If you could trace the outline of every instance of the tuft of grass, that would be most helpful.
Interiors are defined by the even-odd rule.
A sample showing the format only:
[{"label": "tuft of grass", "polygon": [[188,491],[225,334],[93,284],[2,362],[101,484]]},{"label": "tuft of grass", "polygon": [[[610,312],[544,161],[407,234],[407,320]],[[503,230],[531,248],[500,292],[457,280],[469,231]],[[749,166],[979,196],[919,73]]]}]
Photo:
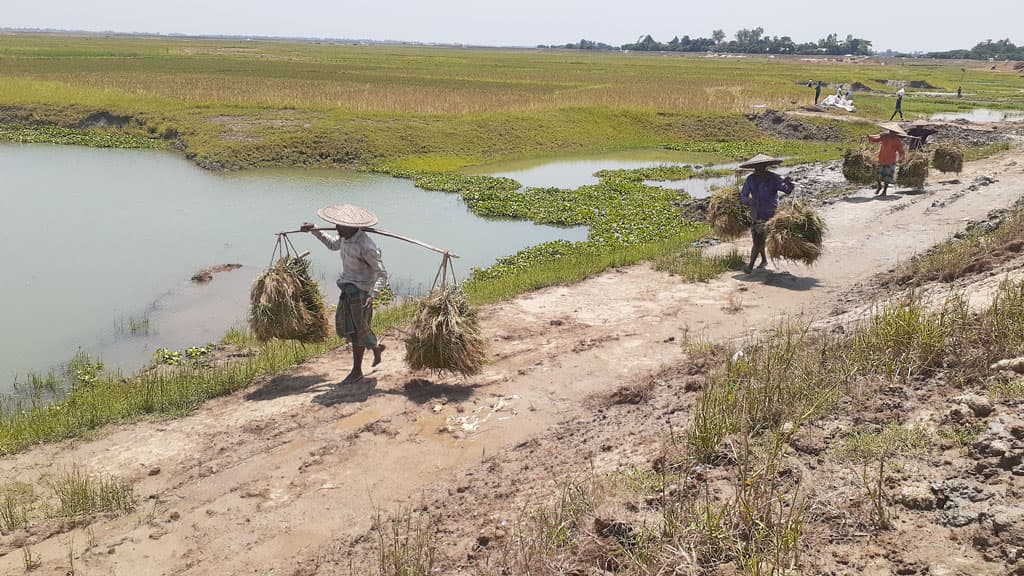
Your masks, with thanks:
[{"label": "tuft of grass", "polygon": [[26,545],[22,547],[22,562],[26,574],[33,571],[42,566],[41,556],[38,554],[33,552],[30,546],[26,544]]},{"label": "tuft of grass", "polygon": [[738,425],[733,416],[737,400],[734,387],[716,385],[705,390],[694,409],[691,422],[685,433],[684,440],[697,461],[703,463],[713,463],[723,458],[722,444],[729,435],[736,431]]},{"label": "tuft of grass", "polygon": [[844,439],[839,451],[840,456],[857,466],[856,470],[870,501],[873,519],[879,529],[888,529],[892,527],[888,497],[886,491],[886,478],[889,467],[897,458],[923,453],[930,443],[930,434],[919,426],[906,427],[890,423],[877,432],[855,432]]},{"label": "tuft of grass", "polygon": [[373,529],[377,533],[378,555],[377,576],[429,576],[433,574],[438,545],[436,532],[429,517],[409,511],[402,511],[384,518],[378,513]]},{"label": "tuft of grass", "polygon": [[1012,400],[1010,401],[1024,400],[1024,379],[1015,379],[1013,380],[1000,380],[989,384],[986,389],[988,395],[994,399],[1001,400]]},{"label": "tuft of grass", "polygon": [[857,332],[851,343],[850,357],[855,364],[869,369],[874,373],[906,381],[912,377],[924,375],[940,367],[950,324],[944,314],[932,314],[922,300],[912,297],[907,301],[886,306],[873,315],[867,326]]},{"label": "tuft of grass", "polygon": [[653,266],[656,270],[665,271],[678,276],[689,282],[705,282],[716,278],[725,272],[730,271],[740,270],[745,263],[744,258],[737,250],[732,250],[728,254],[711,256],[705,254],[702,248],[685,245],[682,249],[665,254],[653,260]]},{"label": "tuft of grass", "polygon": [[939,428],[935,433],[939,438],[950,441],[959,448],[966,448],[974,444],[979,438],[984,429],[980,425],[970,424]]},{"label": "tuft of grass", "polygon": [[646,497],[662,495],[668,487],[682,478],[680,471],[671,467],[663,467],[659,469],[645,468],[632,466],[613,474],[612,481],[622,485],[627,492]]},{"label": "tuft of grass", "polygon": [[28,526],[32,509],[36,499],[33,487],[29,484],[22,482],[14,482],[0,487],[0,532],[9,533],[24,528]]},{"label": "tuft of grass", "polygon": [[137,500],[132,485],[115,477],[89,473],[76,465],[55,474],[46,482],[58,500],[52,514],[53,516],[68,522],[75,522],[97,513],[120,515],[128,514],[136,508]]}]

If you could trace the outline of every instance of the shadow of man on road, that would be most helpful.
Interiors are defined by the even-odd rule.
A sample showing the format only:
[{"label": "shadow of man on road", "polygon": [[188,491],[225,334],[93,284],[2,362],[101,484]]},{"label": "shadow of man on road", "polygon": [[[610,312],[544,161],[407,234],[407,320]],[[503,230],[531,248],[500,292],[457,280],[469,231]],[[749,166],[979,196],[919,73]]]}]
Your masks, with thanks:
[{"label": "shadow of man on road", "polygon": [[328,387],[329,383],[324,381],[323,376],[313,375],[300,376],[286,373],[275,375],[258,388],[246,394],[244,398],[249,401],[263,401],[272,400],[286,396],[312,391]]},{"label": "shadow of man on road", "polygon": [[384,394],[404,396],[416,404],[424,404],[442,399],[446,402],[460,403],[471,398],[480,385],[467,384],[461,385],[442,383],[435,383],[426,379],[414,378],[408,381],[399,389],[377,389],[378,379],[373,377],[367,377],[353,384],[329,385],[327,390],[315,396],[311,401],[326,407],[347,403],[359,403],[367,401],[371,396]]},{"label": "shadow of man on road", "polygon": [[806,291],[814,288],[820,286],[820,282],[817,278],[811,277],[802,277],[794,275],[788,272],[777,272],[766,269],[755,269],[753,272],[736,274],[733,278],[742,282],[760,282],[767,285],[795,291]]}]

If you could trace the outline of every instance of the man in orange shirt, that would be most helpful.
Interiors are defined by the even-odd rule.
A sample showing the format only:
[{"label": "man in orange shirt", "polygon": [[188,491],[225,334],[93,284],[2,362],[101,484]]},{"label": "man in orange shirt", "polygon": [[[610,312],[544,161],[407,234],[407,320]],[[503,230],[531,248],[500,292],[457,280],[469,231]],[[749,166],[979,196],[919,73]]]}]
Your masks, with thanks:
[{"label": "man in orange shirt", "polygon": [[900,137],[909,135],[897,124],[893,122],[885,122],[878,125],[888,131],[879,135],[869,135],[868,139],[872,142],[877,142],[881,144],[878,156],[878,168],[877,173],[878,183],[875,191],[875,195],[885,196],[890,183],[894,183],[896,172],[896,166],[899,161],[905,159],[906,153]]}]

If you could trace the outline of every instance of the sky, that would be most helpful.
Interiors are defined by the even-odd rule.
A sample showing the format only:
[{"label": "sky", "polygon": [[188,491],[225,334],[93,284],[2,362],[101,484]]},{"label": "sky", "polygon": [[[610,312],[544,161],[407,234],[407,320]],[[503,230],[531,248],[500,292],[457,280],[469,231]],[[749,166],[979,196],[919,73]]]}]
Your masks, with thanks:
[{"label": "sky", "polygon": [[383,40],[499,46],[531,46],[572,42],[583,38],[615,45],[633,42],[647,33],[664,42],[675,36],[709,37],[714,29],[722,29],[730,40],[737,29],[763,27],[766,35],[789,36],[798,42],[816,41],[831,32],[871,40],[875,50],[936,51],[971,47],[983,40],[1008,38],[1018,45],[1024,44],[1024,0],[982,0],[954,5],[936,0],[782,0],[774,2],[747,0],[674,1],[548,0],[360,0],[6,0],[0,18],[0,27],[203,35],[275,36]]}]

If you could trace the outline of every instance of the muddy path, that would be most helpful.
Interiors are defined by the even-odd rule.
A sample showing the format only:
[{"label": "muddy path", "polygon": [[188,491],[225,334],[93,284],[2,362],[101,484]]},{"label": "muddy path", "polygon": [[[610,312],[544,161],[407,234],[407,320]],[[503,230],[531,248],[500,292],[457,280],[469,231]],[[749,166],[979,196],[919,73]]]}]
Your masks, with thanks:
[{"label": "muddy path", "polygon": [[[481,376],[463,382],[407,372],[401,360],[401,342],[393,336],[383,363],[358,385],[338,386],[349,370],[349,350],[337,349],[230,396],[211,401],[198,413],[178,420],[140,423],[112,428],[98,438],[45,446],[0,461],[0,481],[38,482],[45,474],[74,465],[132,480],[142,501],[136,512],[124,518],[98,521],[87,529],[65,530],[56,525],[39,525],[30,533],[0,535],[0,574],[14,574],[23,571],[22,547],[28,544],[41,561],[37,574],[65,574],[73,555],[76,574],[162,575],[291,574],[366,540],[376,514],[430,499],[464,475],[488,474],[506,488],[527,490],[548,484],[552,478],[536,473],[530,486],[516,484],[516,471],[489,468],[493,456],[542,470],[550,464],[542,455],[522,455],[515,450],[574,421],[600,426],[592,399],[685,362],[685,342],[742,338],[783,318],[825,319],[864,304],[852,287],[942,240],[993,209],[1013,204],[1024,190],[1024,159],[1018,149],[967,166],[957,179],[934,177],[922,194],[896,194],[879,200],[866,188],[822,208],[830,229],[824,256],[814,268],[785,264],[752,274],[730,273],[706,284],[689,284],[644,265],[611,271],[574,286],[544,289],[481,311],[493,359]],[[486,515],[486,500],[475,500],[464,495],[466,515]],[[575,437],[567,432],[561,449],[571,451]],[[341,565],[317,573],[347,573]]]}]

